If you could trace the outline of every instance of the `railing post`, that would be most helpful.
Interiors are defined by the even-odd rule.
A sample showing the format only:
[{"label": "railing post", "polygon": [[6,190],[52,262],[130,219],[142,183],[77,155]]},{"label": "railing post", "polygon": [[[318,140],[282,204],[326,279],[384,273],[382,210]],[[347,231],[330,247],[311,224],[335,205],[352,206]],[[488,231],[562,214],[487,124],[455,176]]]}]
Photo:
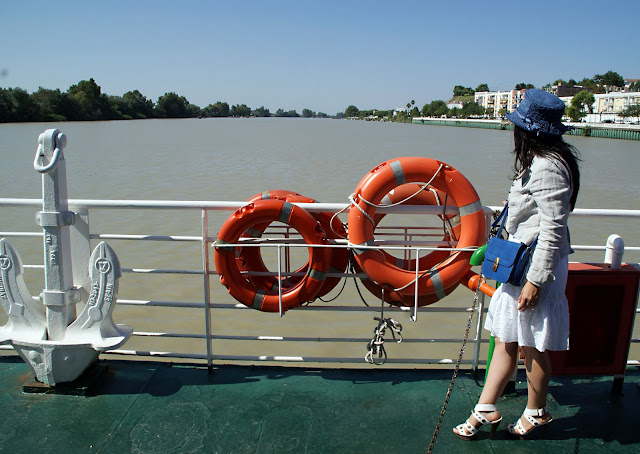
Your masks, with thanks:
[{"label": "railing post", "polygon": [[211,373],[212,367],[212,345],[210,305],[210,281],[209,276],[210,272],[208,230],[208,212],[204,207],[201,211],[201,228],[202,240],[201,244],[202,248],[203,278],[203,289],[205,313],[206,346],[207,366]]},{"label": "railing post", "polygon": [[[483,292],[479,292],[479,300],[478,315],[476,327],[476,333],[474,341],[474,348],[472,365],[472,369],[474,372],[478,369],[479,361],[480,349],[482,340],[483,318],[484,305],[485,299],[485,295]],[[480,282],[477,284],[480,285]]]}]

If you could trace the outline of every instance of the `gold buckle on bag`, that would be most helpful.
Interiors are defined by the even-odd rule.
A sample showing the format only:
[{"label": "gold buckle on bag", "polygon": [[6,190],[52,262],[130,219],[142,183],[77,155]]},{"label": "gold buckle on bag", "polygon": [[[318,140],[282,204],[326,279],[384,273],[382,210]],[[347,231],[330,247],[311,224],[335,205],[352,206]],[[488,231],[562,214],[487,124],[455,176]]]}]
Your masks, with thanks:
[{"label": "gold buckle on bag", "polygon": [[493,265],[492,269],[495,273],[497,271],[500,259],[501,258],[497,257],[494,262]]}]

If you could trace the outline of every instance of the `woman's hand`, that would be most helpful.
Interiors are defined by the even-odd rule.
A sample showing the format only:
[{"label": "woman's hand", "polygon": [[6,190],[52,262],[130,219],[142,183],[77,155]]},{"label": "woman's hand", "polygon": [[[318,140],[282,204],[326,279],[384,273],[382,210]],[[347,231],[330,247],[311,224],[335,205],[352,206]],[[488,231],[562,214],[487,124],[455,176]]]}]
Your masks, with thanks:
[{"label": "woman's hand", "polygon": [[540,289],[527,280],[524,286],[518,299],[518,305],[517,309],[521,311],[531,309],[537,305],[539,299],[540,293]]}]

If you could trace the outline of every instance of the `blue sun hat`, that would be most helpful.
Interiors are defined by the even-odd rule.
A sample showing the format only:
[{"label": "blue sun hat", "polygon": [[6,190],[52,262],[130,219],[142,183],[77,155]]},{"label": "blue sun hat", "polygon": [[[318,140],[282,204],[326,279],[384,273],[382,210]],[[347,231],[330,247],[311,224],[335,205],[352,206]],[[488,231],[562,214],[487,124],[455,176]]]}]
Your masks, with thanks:
[{"label": "blue sun hat", "polygon": [[507,119],[515,125],[525,130],[539,134],[556,135],[561,135],[574,127],[564,125],[561,121],[565,108],[564,102],[554,95],[548,92],[537,89],[528,89],[525,93],[524,98],[516,110],[510,113],[506,114]]}]

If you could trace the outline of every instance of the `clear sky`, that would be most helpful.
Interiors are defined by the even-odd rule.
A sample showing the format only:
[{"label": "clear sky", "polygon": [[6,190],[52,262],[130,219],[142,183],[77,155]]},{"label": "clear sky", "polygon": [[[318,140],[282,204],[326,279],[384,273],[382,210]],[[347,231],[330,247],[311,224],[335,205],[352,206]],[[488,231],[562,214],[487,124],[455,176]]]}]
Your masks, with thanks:
[{"label": "clear sky", "polygon": [[32,93],[40,87],[64,90],[82,80],[93,78],[106,94],[117,95],[136,89],[155,102],[162,94],[173,91],[201,107],[220,101],[256,108],[310,110],[334,114],[352,104],[361,109],[387,109],[403,106],[413,98],[419,107],[436,99],[449,100],[455,84],[473,88],[486,82],[491,90],[509,90],[522,81],[539,87],[560,78],[578,80],[612,70],[627,78],[640,78],[640,52],[638,48],[638,22],[640,1],[613,2],[597,1],[504,1],[390,0],[386,1],[230,0],[223,1],[105,0],[54,1],[2,0],[0,4],[0,87],[20,87]]}]

